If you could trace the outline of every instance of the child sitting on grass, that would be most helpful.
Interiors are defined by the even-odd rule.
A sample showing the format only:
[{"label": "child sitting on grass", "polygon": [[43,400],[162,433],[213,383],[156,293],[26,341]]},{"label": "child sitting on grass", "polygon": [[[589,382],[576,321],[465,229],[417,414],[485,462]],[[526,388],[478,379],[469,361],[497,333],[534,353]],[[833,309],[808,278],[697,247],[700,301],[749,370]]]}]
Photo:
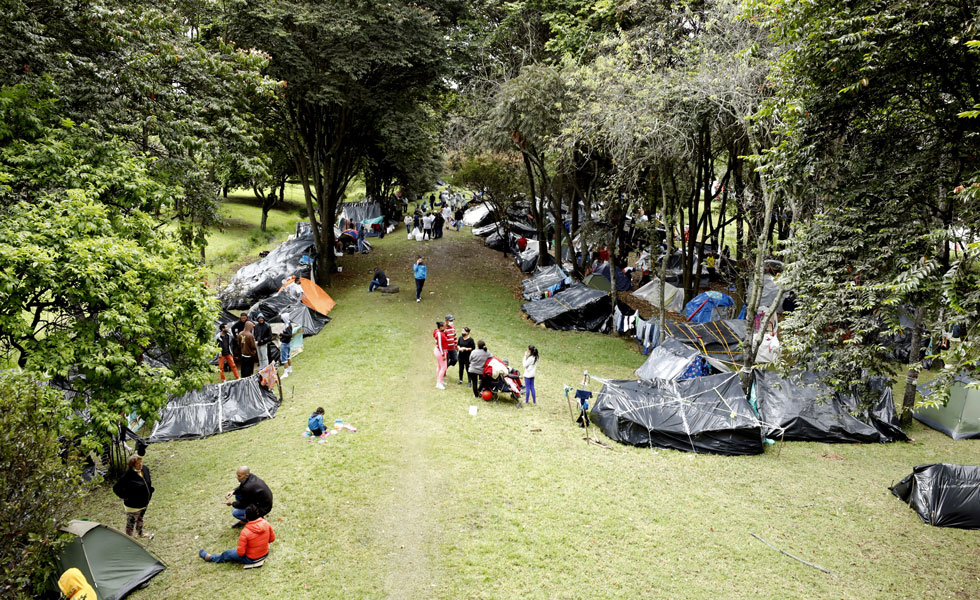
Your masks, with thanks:
[{"label": "child sitting on grass", "polygon": [[325,433],[325,429],[323,421],[324,410],[323,407],[318,407],[314,413],[312,413],[308,420],[308,427],[312,437],[322,437]]}]

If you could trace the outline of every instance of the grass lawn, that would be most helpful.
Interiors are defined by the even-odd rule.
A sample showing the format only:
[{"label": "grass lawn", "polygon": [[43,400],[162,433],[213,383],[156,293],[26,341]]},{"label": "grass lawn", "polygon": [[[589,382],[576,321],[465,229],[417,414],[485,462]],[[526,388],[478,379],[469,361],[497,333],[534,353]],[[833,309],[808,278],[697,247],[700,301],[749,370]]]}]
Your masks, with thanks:
[{"label": "grass lawn", "polygon": [[[884,445],[785,444],[769,447],[764,455],[738,458],[626,447],[608,441],[612,450],[586,444],[570,417],[562,387],[580,382],[583,368],[600,377],[628,377],[644,360],[632,342],[598,334],[544,330],[521,318],[518,270],[466,230],[432,242],[408,242],[401,230],[375,243],[373,254],[341,258],[342,271],[327,291],[339,302],[322,334],[307,340],[284,387],[286,399],[274,421],[204,440],[152,445],[145,457],[157,488],[145,524],[157,536],[148,546],[170,566],[133,598],[185,599],[230,597],[271,598],[756,598],[976,598],[980,592],[980,539],[977,532],[928,527],[886,489],[920,463],[978,463],[980,448],[976,442],[956,441],[916,424],[910,432],[915,443]],[[540,348],[539,405],[520,409],[509,403],[474,401],[464,385],[435,390],[431,330],[449,311],[499,356],[518,362],[529,343]],[[215,552],[235,546],[238,534],[222,496],[235,485],[234,471],[245,463],[274,490],[276,504],[269,518],[278,536],[264,569],[205,564],[196,556],[199,547]],[[325,406],[327,422],[338,417],[358,428],[316,444],[302,437],[307,417],[318,406]],[[87,499],[82,517],[123,527],[122,504],[104,486]],[[375,266],[381,266],[403,292],[389,297],[365,292]],[[422,303],[415,303],[411,266],[417,252],[428,258],[429,274]],[[751,531],[792,554],[833,571],[835,578],[775,552],[750,536]],[[243,226],[224,247],[253,255],[256,246]],[[299,213],[292,210],[269,218],[284,234]],[[227,208],[236,219],[258,224],[243,204]],[[469,405],[479,405],[478,416],[468,415]]]}]

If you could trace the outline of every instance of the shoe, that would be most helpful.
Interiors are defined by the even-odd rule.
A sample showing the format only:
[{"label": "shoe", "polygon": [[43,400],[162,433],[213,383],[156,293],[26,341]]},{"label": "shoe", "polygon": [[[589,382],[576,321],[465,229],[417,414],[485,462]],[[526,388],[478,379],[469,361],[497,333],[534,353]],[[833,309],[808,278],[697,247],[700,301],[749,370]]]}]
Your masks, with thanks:
[{"label": "shoe", "polygon": [[434,387],[436,387],[436,389],[444,390],[446,389],[444,385],[442,384],[438,384]]},{"label": "shoe", "polygon": [[154,534],[144,532],[139,534],[138,535],[137,537],[149,540],[151,540],[154,538]]},{"label": "shoe", "polygon": [[244,527],[245,523],[244,521],[238,521],[232,525],[231,528],[236,529]]},{"label": "shoe", "polygon": [[421,301],[420,298],[417,298],[416,301],[419,302]]},{"label": "shoe", "polygon": [[463,384],[463,381],[462,380],[458,380],[457,383],[457,385],[459,385]]},{"label": "shoe", "polygon": [[211,562],[211,555],[207,553],[204,549],[200,549],[199,554],[200,558],[204,560],[204,561]]},{"label": "shoe", "polygon": [[288,371],[284,371],[280,377],[280,379],[284,379],[288,377],[289,375],[289,371],[287,370]]}]

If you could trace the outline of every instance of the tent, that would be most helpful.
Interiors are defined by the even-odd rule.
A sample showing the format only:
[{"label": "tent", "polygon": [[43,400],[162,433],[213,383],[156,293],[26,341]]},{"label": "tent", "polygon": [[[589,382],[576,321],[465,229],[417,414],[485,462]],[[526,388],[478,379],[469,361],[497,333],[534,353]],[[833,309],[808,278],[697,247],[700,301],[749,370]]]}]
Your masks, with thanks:
[{"label": "tent", "polygon": [[308,277],[312,271],[313,258],[315,254],[315,245],[312,235],[295,238],[283,243],[262,259],[239,269],[229,284],[220,294],[223,308],[227,309],[248,307],[256,301],[274,294],[281,287],[283,279],[293,275],[301,277]]},{"label": "tent", "polygon": [[492,222],[494,218],[489,203],[483,203],[470,207],[464,212],[463,219],[463,224],[472,227],[480,227],[488,224]]},{"label": "tent", "polygon": [[729,319],[721,321],[713,321],[706,323],[689,323],[666,320],[666,335],[697,350],[706,356],[709,363],[723,370],[722,363],[739,364],[743,361],[742,349],[741,345],[745,335],[746,320]]},{"label": "tent", "polygon": [[685,307],[685,315],[689,322],[698,322],[702,323],[727,319],[731,317],[731,309],[734,305],[734,300],[726,294],[716,291],[706,291],[695,296]]},{"label": "tent", "polygon": [[498,231],[487,237],[485,241],[485,246],[497,251],[506,252],[515,252],[517,248],[517,238],[514,234]]},{"label": "tent", "polygon": [[132,538],[117,530],[94,521],[73,520],[60,530],[75,536],[58,557],[59,574],[72,567],[79,569],[93,588],[100,600],[115,600],[123,598],[167,568],[165,564]]},{"label": "tent", "polygon": [[[780,292],[780,288],[776,283],[774,278],[768,274],[764,274],[763,279],[763,285],[758,308],[759,312],[764,312],[772,303]],[[753,279],[749,284],[748,291],[746,298],[746,305],[753,292],[755,283]],[[783,303],[781,302],[777,305],[776,312],[783,313]]]},{"label": "tent", "polygon": [[172,398],[160,412],[160,416],[148,438],[148,443],[188,439],[196,439],[248,427],[264,420],[273,418],[279,406],[279,399],[269,390],[261,386],[257,374],[250,377],[209,385],[180,397]]},{"label": "tent", "polygon": [[[683,290],[668,283],[664,284],[664,302],[666,310],[677,313],[683,312],[684,308],[683,300],[684,296]],[[660,280],[652,280],[634,292],[633,295],[649,303],[655,307],[660,308]]]},{"label": "tent", "polygon": [[535,270],[538,265],[539,257],[539,242],[536,240],[528,239],[524,250],[515,255],[515,263],[523,273],[529,273]]},{"label": "tent", "polygon": [[530,239],[537,239],[538,236],[536,227],[523,221],[509,220],[508,224],[510,231],[517,235],[519,237]]},{"label": "tent", "polygon": [[875,377],[868,380],[871,391],[878,396],[870,410],[859,411],[859,397],[857,393],[831,393],[815,373],[803,372],[784,377],[773,371],[756,370],[749,398],[758,406],[760,418],[769,428],[766,436],[788,440],[834,443],[886,443],[908,439],[901,429],[895,411],[891,388],[886,378]]},{"label": "tent", "polygon": [[361,202],[355,202],[343,203],[340,218],[358,223],[382,218],[382,211],[379,203],[371,201],[363,201]]},{"label": "tent", "polygon": [[607,277],[595,272],[588,275],[583,279],[583,283],[589,287],[606,292],[611,292],[612,285],[610,281]]},{"label": "tent", "polygon": [[[617,291],[630,291],[632,288],[632,282],[629,276],[625,273],[623,269],[616,269],[616,281]],[[596,268],[594,274],[602,275],[611,285],[612,279],[610,272],[610,266],[608,262],[604,262]]]},{"label": "tent", "polygon": [[[934,408],[921,408],[913,412],[914,418],[926,425],[944,433],[955,440],[968,439],[980,439],[980,390],[967,386],[978,383],[969,377],[957,376],[951,386],[949,399],[946,405]],[[919,393],[927,397],[933,393],[932,386],[926,384],[918,388]]]},{"label": "tent", "polygon": [[488,223],[490,224],[472,228],[472,233],[477,236],[485,238],[495,233],[500,233],[504,231],[503,225],[495,222]]},{"label": "tent", "polygon": [[[669,337],[660,345],[653,349],[645,362],[634,372],[639,379],[649,381],[654,379],[675,380],[687,379],[706,375],[710,373],[709,364],[706,357],[696,350]],[[723,372],[729,372],[726,367]]]},{"label": "tent", "polygon": [[980,529],[980,467],[942,463],[938,464],[921,465],[914,467],[913,472],[890,489],[894,495],[914,509],[922,521],[933,526],[969,529]]},{"label": "tent", "polygon": [[555,294],[550,298],[524,303],[521,308],[534,323],[544,323],[548,328],[564,330],[608,331],[611,314],[611,307],[608,294],[579,283],[574,283],[570,287]]},{"label": "tent", "polygon": [[639,446],[653,446],[695,452],[707,452],[731,455],[761,454],[764,447],[762,426],[745,397],[737,374],[731,373],[694,378],[682,381],[608,381],[598,395],[590,416],[608,437],[619,442]]},{"label": "tent", "polygon": [[299,282],[303,291],[302,302],[310,308],[324,316],[328,315],[336,303],[326,292],[315,283],[309,279],[300,277]]},{"label": "tent", "polygon": [[522,289],[523,297],[528,300],[534,300],[544,298],[559,291],[572,282],[572,280],[561,268],[555,265],[544,267],[538,267],[532,277],[523,280],[522,285]]}]

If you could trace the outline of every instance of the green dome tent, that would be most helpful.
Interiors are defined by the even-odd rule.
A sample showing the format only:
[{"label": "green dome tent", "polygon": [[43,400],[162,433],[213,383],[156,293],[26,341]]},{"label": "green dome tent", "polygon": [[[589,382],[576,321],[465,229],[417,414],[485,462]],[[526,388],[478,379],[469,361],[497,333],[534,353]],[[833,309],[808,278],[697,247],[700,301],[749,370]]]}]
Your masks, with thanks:
[{"label": "green dome tent", "polygon": [[116,600],[124,597],[159,573],[166,569],[166,565],[147,551],[141,544],[117,530],[93,521],[73,520],[61,530],[76,536],[59,557],[59,573],[73,567],[78,568],[96,592],[99,600]]},{"label": "green dome tent", "polygon": [[[915,419],[932,428],[942,432],[955,440],[970,439],[980,439],[980,389],[969,387],[976,382],[972,379],[964,376],[958,376],[951,386],[949,399],[946,405],[931,408],[925,407],[916,410],[912,413]],[[918,387],[918,392],[926,397],[930,396],[933,392],[931,385],[925,384]]]}]

